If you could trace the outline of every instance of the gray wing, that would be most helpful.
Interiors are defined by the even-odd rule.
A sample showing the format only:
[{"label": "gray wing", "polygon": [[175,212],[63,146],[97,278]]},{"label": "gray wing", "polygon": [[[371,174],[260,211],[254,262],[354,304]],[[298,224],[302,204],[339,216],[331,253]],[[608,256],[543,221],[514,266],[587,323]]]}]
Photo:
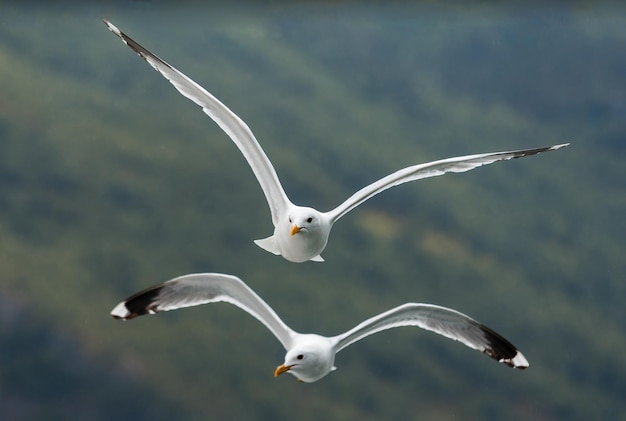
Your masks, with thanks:
[{"label": "gray wing", "polygon": [[379,193],[394,186],[408,182],[430,177],[442,175],[448,172],[465,172],[481,166],[504,160],[529,156],[548,151],[556,150],[569,145],[569,143],[533,149],[510,151],[470,155],[450,158],[417,165],[401,169],[361,189],[336,208],[327,213],[334,222],[358,205]]},{"label": "gray wing", "polygon": [[156,70],[172,83],[177,90],[183,95],[194,102],[226,132],[242,153],[252,169],[264,193],[270,209],[274,225],[278,224],[278,219],[288,206],[290,202],[283,189],[273,166],[246,123],[210,93],[185,75],[146,49],[109,22],[104,20],[105,24],[109,30],[118,36],[134,51]]},{"label": "gray wing", "polygon": [[429,304],[407,303],[369,319],[343,334],[334,337],[336,352],[365,337],[384,330],[404,326],[414,326],[437,333],[451,339],[459,341],[469,347],[482,352],[492,358],[513,368],[524,369],[529,366],[528,362],[521,352],[507,340],[494,331],[465,315],[452,309]]},{"label": "gray wing", "polygon": [[136,294],[119,303],[110,313],[114,318],[128,320],[142,315],[217,302],[226,302],[234,305],[244,310],[264,324],[278,339],[287,350],[291,348],[294,336],[296,335],[258,295],[241,280],[235,276],[213,273],[185,275],[151,287]]}]

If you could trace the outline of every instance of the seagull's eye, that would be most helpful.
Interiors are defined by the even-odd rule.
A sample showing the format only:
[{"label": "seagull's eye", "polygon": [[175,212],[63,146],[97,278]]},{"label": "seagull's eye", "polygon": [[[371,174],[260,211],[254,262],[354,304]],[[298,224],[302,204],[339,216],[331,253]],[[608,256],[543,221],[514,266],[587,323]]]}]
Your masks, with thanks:
[{"label": "seagull's eye", "polygon": [[290,216],[289,221],[289,223],[292,223],[292,219]]},{"label": "seagull's eye", "polygon": [[301,360],[305,357],[301,354],[300,354],[296,357],[298,360]]},{"label": "seagull's eye", "polygon": [[307,220],[308,223],[311,223],[313,219],[312,217],[309,217]]}]

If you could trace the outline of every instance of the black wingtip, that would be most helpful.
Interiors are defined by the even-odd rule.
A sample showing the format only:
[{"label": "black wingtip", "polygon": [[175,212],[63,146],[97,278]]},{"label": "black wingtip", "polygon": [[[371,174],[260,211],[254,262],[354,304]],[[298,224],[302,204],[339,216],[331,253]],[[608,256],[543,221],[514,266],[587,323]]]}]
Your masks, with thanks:
[{"label": "black wingtip", "polygon": [[129,320],[147,314],[154,314],[158,311],[155,303],[163,286],[158,286],[140,292],[119,303],[110,313],[112,317],[118,320]]},{"label": "black wingtip", "polygon": [[517,348],[504,338],[492,330],[481,324],[480,329],[482,330],[484,338],[488,345],[483,352],[490,357],[512,368],[523,370],[529,367],[529,363],[522,353]]},{"label": "black wingtip", "polygon": [[545,152],[557,150],[561,148],[566,147],[570,145],[570,143],[564,143],[566,144],[561,144],[544,147],[537,148],[518,151],[512,158],[520,158],[529,156]]},{"label": "black wingtip", "polygon": [[154,68],[155,70],[160,72],[159,68],[153,63],[151,63],[151,59],[152,60],[156,61],[162,65],[174,70],[173,67],[137,42],[132,38],[123,32],[118,28],[110,22],[105,19],[103,19],[104,24],[106,25],[108,29],[116,35],[129,47],[144,60]]}]

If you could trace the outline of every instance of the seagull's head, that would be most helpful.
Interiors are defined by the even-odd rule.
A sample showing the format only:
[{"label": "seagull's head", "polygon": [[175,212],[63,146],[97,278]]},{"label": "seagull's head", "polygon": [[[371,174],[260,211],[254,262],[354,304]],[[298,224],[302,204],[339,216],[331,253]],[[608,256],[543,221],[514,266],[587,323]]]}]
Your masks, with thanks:
[{"label": "seagull's head", "polygon": [[276,224],[273,236],[280,254],[286,259],[293,262],[304,262],[310,260],[323,261],[320,254],[326,246],[328,239],[332,223],[327,215],[312,208],[306,207],[293,206],[290,210],[281,217],[280,221]]},{"label": "seagull's head", "polygon": [[328,339],[317,335],[305,335],[307,340],[298,344],[288,351],[285,357],[284,363],[277,367],[274,373],[275,377],[287,372],[293,375],[301,382],[310,383],[314,382],[324,377],[331,371],[336,368],[333,366],[335,353],[329,343]]},{"label": "seagull's head", "polygon": [[289,230],[289,235],[292,237],[298,235],[314,235],[318,232],[325,232],[325,220],[320,212],[312,208],[306,207],[297,207],[290,212],[288,216]]}]

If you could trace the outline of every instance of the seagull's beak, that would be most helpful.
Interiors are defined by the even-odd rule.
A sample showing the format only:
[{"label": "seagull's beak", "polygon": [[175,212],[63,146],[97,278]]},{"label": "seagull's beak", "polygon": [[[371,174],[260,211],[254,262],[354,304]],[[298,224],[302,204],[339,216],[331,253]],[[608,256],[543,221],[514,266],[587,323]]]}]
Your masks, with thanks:
[{"label": "seagull's beak", "polygon": [[277,367],[274,373],[274,376],[277,377],[282,374],[290,370],[294,365],[290,365],[286,366],[284,364]]},{"label": "seagull's beak", "polygon": [[294,224],[290,232],[290,235],[293,236],[301,231],[302,228],[298,227],[296,224]]}]

